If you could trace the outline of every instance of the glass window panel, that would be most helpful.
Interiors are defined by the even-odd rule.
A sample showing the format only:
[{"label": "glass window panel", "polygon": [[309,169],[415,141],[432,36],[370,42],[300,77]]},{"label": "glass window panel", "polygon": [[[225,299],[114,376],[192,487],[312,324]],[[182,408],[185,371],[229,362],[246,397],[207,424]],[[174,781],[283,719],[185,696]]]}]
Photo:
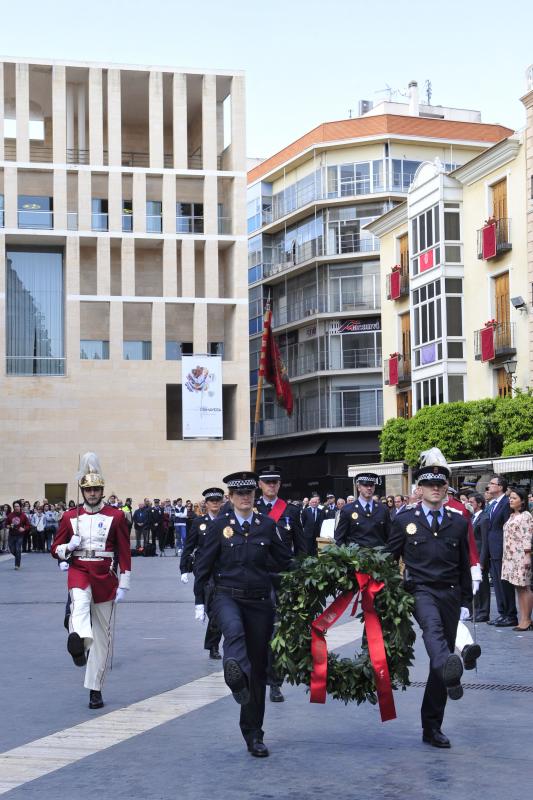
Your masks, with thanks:
[{"label": "glass window panel", "polygon": [[18,227],[35,229],[42,228],[49,229],[53,228],[53,197],[25,195],[18,195]]},{"label": "glass window panel", "polygon": [[446,278],[445,283],[445,290],[447,294],[462,294],[462,279],[458,278]]},{"label": "glass window panel", "polygon": [[434,218],[434,229],[435,233],[434,238],[434,242],[437,243],[440,241],[440,232],[439,211],[439,207],[435,206],[433,210]]},{"label": "glass window panel", "polygon": [[448,358],[463,358],[463,343],[454,341],[448,341],[447,347],[448,353]]},{"label": "glass window panel", "polygon": [[450,241],[460,241],[460,217],[459,213],[451,212],[445,212],[444,217],[444,230],[445,240]]},{"label": "glass window panel", "polygon": [[462,301],[461,297],[446,297],[446,310],[447,332],[448,336],[462,336]]},{"label": "glass window panel", "polygon": [[426,246],[426,237],[425,220],[424,215],[420,215],[418,218],[419,227],[419,231],[420,251],[425,250]]},{"label": "glass window panel", "polygon": [[464,380],[462,375],[448,375],[448,401],[453,402],[464,401]]},{"label": "glass window panel", "polygon": [[109,341],[99,340],[80,340],[80,359],[85,360],[109,360]]},{"label": "glass window panel", "polygon": [[432,209],[425,214],[426,220],[427,229],[426,242],[426,246],[429,247],[434,244],[433,231],[433,214]]},{"label": "glass window panel", "polygon": [[126,360],[151,360],[151,341],[123,341],[123,358]]},{"label": "glass window panel", "polygon": [[413,253],[417,253],[419,251],[418,244],[418,228],[417,221],[415,218],[412,222],[411,231],[412,229],[412,235],[411,248]]}]

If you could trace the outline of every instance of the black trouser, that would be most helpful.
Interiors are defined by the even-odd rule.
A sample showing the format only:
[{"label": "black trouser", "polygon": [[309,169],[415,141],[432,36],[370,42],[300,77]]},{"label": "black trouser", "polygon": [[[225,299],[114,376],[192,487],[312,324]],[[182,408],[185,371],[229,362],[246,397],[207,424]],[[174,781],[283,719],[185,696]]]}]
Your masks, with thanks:
[{"label": "black trouser", "polygon": [[271,599],[267,596],[263,599],[242,599],[218,592],[214,593],[213,608],[224,637],[223,655],[224,663],[230,658],[237,660],[243,672],[247,675],[250,693],[250,703],[241,706],[240,726],[244,739],[249,743],[253,734],[262,738],[263,734],[262,728],[265,708],[267,654],[273,625],[274,611]]},{"label": "black trouser", "polygon": [[206,586],[204,593],[204,603],[205,611],[208,620],[204,642],[204,649],[209,650],[213,648],[218,648],[220,643],[222,634],[215,614],[213,611],[214,587],[215,589],[214,581],[210,580]]},{"label": "black trouser", "polygon": [[515,598],[515,591],[513,586],[501,578],[502,566],[502,559],[495,559],[490,557],[490,569],[496,598],[498,611],[501,616],[513,619],[517,619],[517,612]]},{"label": "black trouser", "polygon": [[8,548],[11,553],[15,558],[15,565],[16,567],[20,566],[21,560],[21,554],[22,550],[23,540],[27,538],[17,534],[10,533],[8,537]]},{"label": "black trouser", "polygon": [[304,537],[304,541],[306,549],[307,555],[316,556],[317,554],[317,544],[315,535],[311,536],[305,535]]},{"label": "black trouser", "polygon": [[490,614],[490,601],[491,597],[490,592],[490,586],[488,570],[482,569],[482,580],[478,592],[474,597],[473,602],[475,605],[475,618],[489,618]]},{"label": "black trouser", "polygon": [[414,616],[422,630],[425,647],[430,659],[430,668],[421,709],[422,729],[428,731],[441,728],[447,699],[447,693],[443,678],[443,668],[448,658],[454,651],[456,635],[460,614],[460,587],[442,589],[424,585],[416,587],[413,592],[415,600]]}]

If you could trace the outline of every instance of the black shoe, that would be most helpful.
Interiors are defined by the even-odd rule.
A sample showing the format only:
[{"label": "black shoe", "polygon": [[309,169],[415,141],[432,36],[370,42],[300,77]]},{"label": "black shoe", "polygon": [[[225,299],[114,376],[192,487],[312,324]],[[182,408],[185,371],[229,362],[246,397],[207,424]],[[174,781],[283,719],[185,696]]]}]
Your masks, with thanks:
[{"label": "black shoe", "polygon": [[497,627],[513,627],[517,625],[518,623],[517,618],[505,617],[495,623],[496,628]]},{"label": "black shoe", "polygon": [[247,744],[248,750],[252,756],[260,758],[267,757],[269,756],[269,752],[267,747],[266,747],[261,739],[257,737],[253,737]]},{"label": "black shoe", "polygon": [[90,690],[90,694],[89,709],[98,709],[104,706],[104,702],[103,701],[101,692],[97,690]]},{"label": "black shoe", "polygon": [[492,620],[489,620],[487,624],[491,625],[495,625],[502,621],[502,620],[506,618],[501,615],[498,616],[498,617]]},{"label": "black shoe", "polygon": [[70,614],[66,614],[64,618],[64,626],[67,631],[69,630],[69,626]]},{"label": "black shoe", "polygon": [[222,658],[219,651],[218,647],[214,646],[216,647],[211,647],[209,651],[209,658],[215,660],[219,660]]},{"label": "black shoe", "polygon": [[476,623],[488,623],[489,621],[489,617],[486,615],[482,615],[477,617],[476,618]]},{"label": "black shoe", "polygon": [[439,748],[450,748],[451,746],[450,740],[444,735],[440,729],[435,729],[431,730],[423,730],[423,742],[430,744],[432,746]]},{"label": "black shoe", "polygon": [[443,668],[443,680],[447,690],[448,697],[453,700],[459,700],[463,695],[463,690],[460,681],[463,671],[463,665],[458,655],[451,654],[448,658]]},{"label": "black shoe", "polygon": [[474,643],[475,644],[466,645],[463,649],[461,655],[463,660],[464,670],[473,670],[476,666],[476,662],[477,658],[481,655],[481,649],[479,645]]},{"label": "black shoe", "polygon": [[234,698],[239,705],[247,705],[250,701],[250,693],[248,687],[247,679],[245,674],[236,660],[232,658],[228,658],[224,665],[224,678],[226,683],[232,692]]},{"label": "black shoe", "polygon": [[83,667],[87,662],[83,641],[77,633],[70,633],[67,642],[67,649],[70,654],[71,655],[76,666]]},{"label": "black shoe", "polygon": [[284,697],[279,686],[273,684],[270,688],[270,701],[272,702],[279,703],[284,702]]}]

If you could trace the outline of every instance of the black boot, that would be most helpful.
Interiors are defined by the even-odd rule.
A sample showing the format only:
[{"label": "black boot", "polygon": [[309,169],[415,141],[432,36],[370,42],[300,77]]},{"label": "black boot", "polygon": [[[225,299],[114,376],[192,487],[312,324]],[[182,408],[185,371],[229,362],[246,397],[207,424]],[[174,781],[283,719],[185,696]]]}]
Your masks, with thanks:
[{"label": "black boot", "polygon": [[70,633],[67,642],[67,649],[70,654],[71,655],[76,666],[82,667],[87,663],[83,641],[77,633]]},{"label": "black boot", "polygon": [[214,646],[210,648],[209,653],[209,658],[215,660],[220,660],[221,656],[219,650],[217,646]]},{"label": "black boot", "polygon": [[279,703],[284,702],[284,697],[282,693],[279,685],[271,685],[270,690],[270,694],[269,692],[271,702]]},{"label": "black boot", "polygon": [[250,694],[246,675],[241,668],[238,662],[234,659],[230,658],[226,662],[224,666],[224,678],[226,683],[232,692],[234,698],[239,705],[247,705],[250,701]]},{"label": "black boot", "polygon": [[468,644],[463,648],[461,653],[465,670],[471,670],[475,668],[477,659],[481,654],[481,647],[477,644]]},{"label": "black boot", "polygon": [[91,709],[98,709],[103,707],[104,705],[101,692],[98,690],[90,690],[90,694],[89,707]]}]

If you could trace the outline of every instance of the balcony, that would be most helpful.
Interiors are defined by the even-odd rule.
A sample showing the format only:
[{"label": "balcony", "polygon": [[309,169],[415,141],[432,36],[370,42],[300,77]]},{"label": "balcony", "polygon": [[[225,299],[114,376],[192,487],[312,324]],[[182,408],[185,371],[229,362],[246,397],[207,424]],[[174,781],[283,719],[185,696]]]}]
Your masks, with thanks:
[{"label": "balcony", "polygon": [[273,328],[277,327],[317,316],[319,314],[333,314],[379,310],[380,306],[380,298],[377,285],[378,276],[370,275],[360,279],[360,287],[359,291],[315,295],[297,301],[291,299],[289,294],[287,305],[280,307],[278,303],[274,303]]},{"label": "balcony", "polygon": [[154,214],[150,215],[146,215],[146,233],[155,233],[159,234],[162,233],[162,218],[161,214]]},{"label": "balcony", "polygon": [[511,236],[511,220],[508,218],[503,218],[496,220],[491,220],[477,231],[477,245],[478,259],[483,260],[489,260],[495,258],[512,249]]},{"label": "balcony", "polygon": [[410,358],[406,358],[399,354],[395,357],[391,357],[383,362],[384,370],[384,381],[385,385],[396,386],[400,386],[404,384],[410,384],[411,380],[411,362]]},{"label": "balcony", "polygon": [[204,224],[203,217],[193,216],[176,216],[176,232],[180,234],[203,234],[204,230]]},{"label": "balcony", "polygon": [[108,231],[108,213],[101,213],[93,212],[91,215],[91,229],[94,231],[98,231],[103,232]]},{"label": "balcony", "polygon": [[380,369],[382,364],[382,357],[381,348],[367,348],[345,349],[336,353],[321,352],[319,357],[318,352],[300,354],[298,345],[289,347],[288,355],[282,350],[282,356],[286,362],[289,378],[300,377],[316,372],[330,370]]},{"label": "balcony", "polygon": [[334,241],[328,241],[326,251],[326,255],[332,256],[337,255],[348,255],[362,253],[379,252],[380,246],[379,238],[369,235],[360,236],[360,234],[352,233],[346,233],[335,236]]},{"label": "balcony", "polygon": [[34,210],[18,210],[18,228],[25,229],[53,229],[53,211],[36,209]]},{"label": "balcony", "polygon": [[396,300],[409,295],[409,277],[407,273],[403,272],[399,270],[394,270],[386,276],[387,296],[387,300]]},{"label": "balcony", "polygon": [[511,356],[516,353],[515,336],[515,323],[508,322],[504,322],[493,325],[487,325],[482,329],[474,331],[474,349],[475,359],[485,362],[489,362]]},{"label": "balcony", "polygon": [[231,217],[227,217],[220,216],[218,219],[218,235],[232,235],[232,221]]},{"label": "balcony", "polygon": [[285,416],[268,420],[262,420],[260,428],[260,438],[310,432],[325,429],[359,428],[363,429],[379,427],[383,426],[383,414],[381,402],[378,402],[376,396],[376,405],[371,407],[334,407],[330,409],[326,408],[320,411],[312,411],[301,413],[295,411],[291,417]]}]

